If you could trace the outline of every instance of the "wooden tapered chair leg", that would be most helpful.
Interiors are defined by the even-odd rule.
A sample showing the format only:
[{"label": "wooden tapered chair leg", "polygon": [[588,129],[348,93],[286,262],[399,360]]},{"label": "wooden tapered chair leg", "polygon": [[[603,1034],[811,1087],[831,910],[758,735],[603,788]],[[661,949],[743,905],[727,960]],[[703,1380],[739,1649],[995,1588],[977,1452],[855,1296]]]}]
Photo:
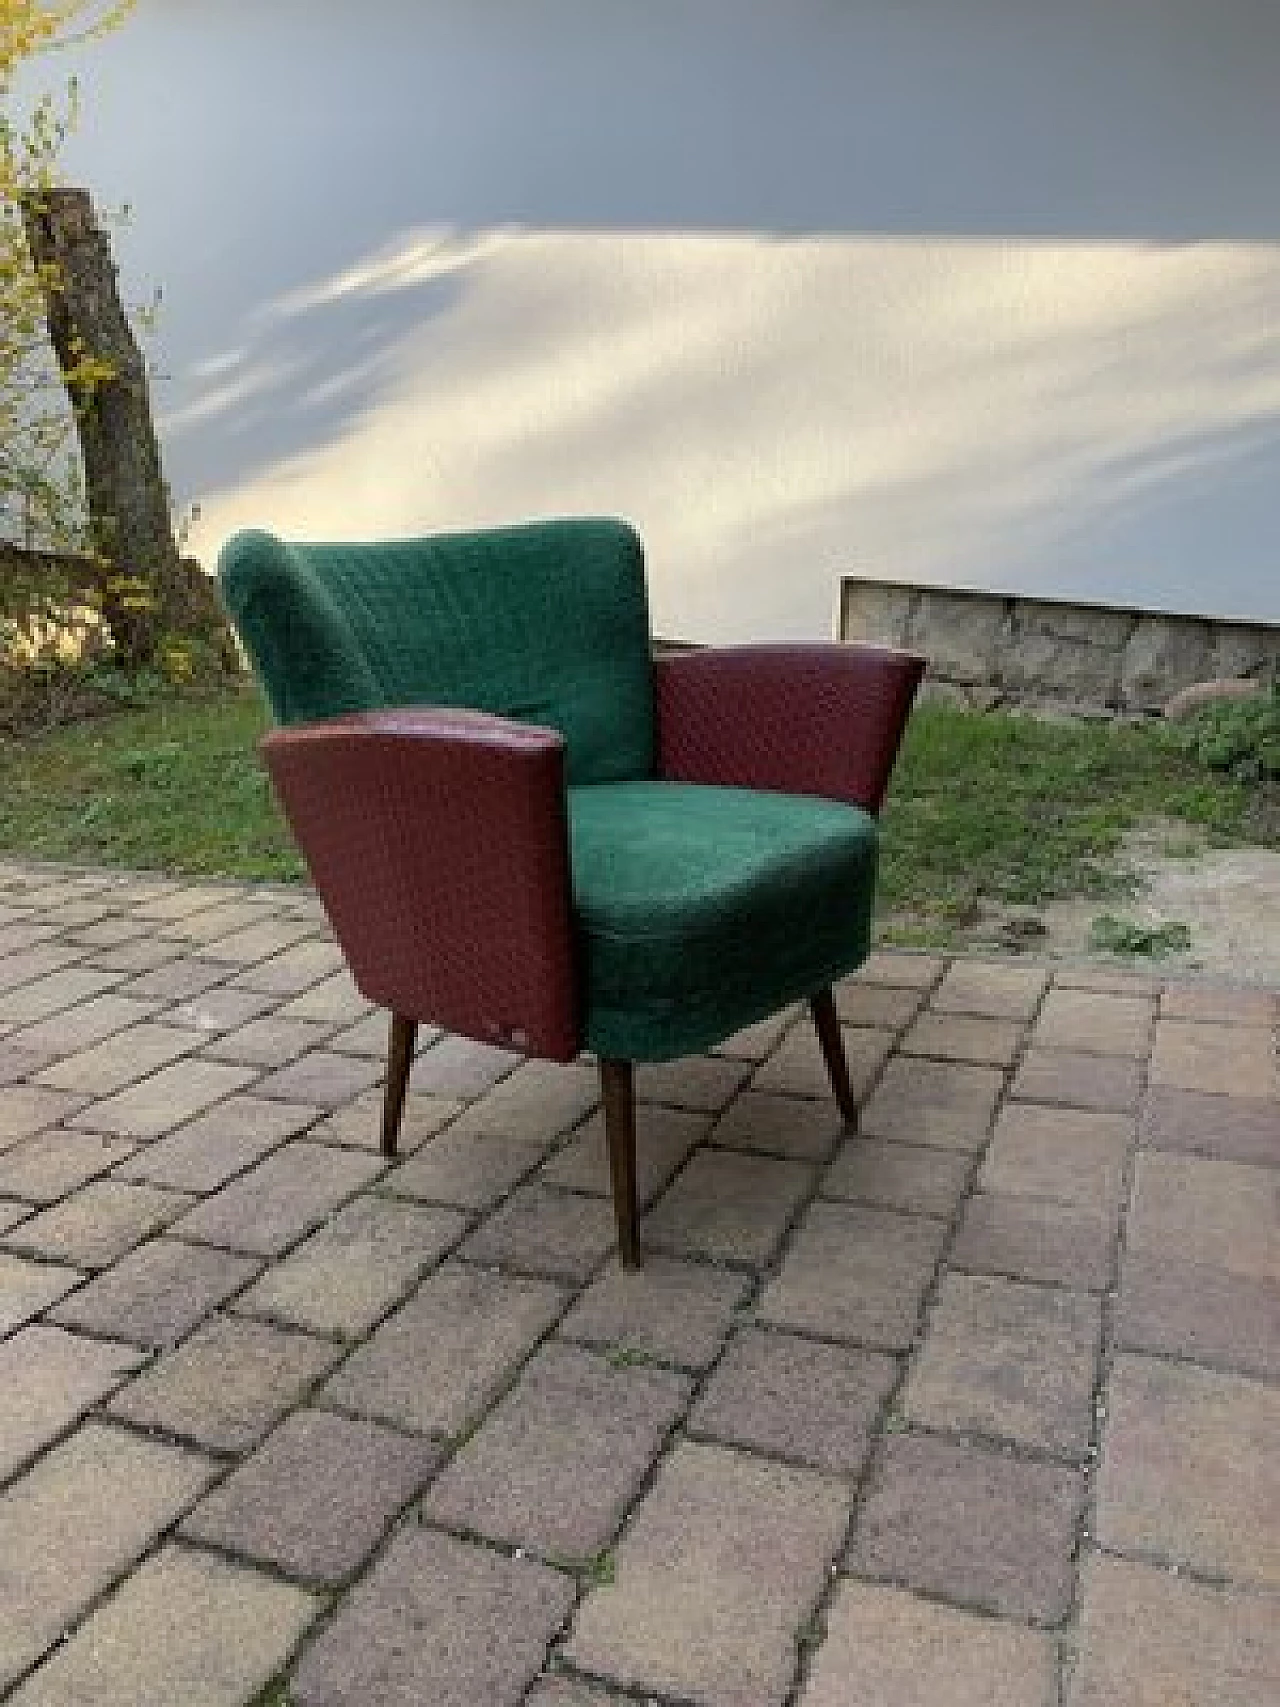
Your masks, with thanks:
[{"label": "wooden tapered chair leg", "polygon": [[636,1143],[634,1077],[632,1062],[623,1060],[601,1060],[600,1069],[606,1137],[608,1150],[620,1257],[623,1268],[635,1269],[641,1266],[636,1178]]},{"label": "wooden tapered chair leg", "polygon": [[416,1022],[394,1012],[391,1017],[381,1137],[382,1152],[388,1156],[394,1156],[403,1113],[418,1026]]},{"label": "wooden tapered chair leg", "polygon": [[827,988],[810,997],[810,1008],[828,1073],[840,1113],[846,1124],[856,1127],[858,1112],[850,1081],[847,1062],[832,990]]}]

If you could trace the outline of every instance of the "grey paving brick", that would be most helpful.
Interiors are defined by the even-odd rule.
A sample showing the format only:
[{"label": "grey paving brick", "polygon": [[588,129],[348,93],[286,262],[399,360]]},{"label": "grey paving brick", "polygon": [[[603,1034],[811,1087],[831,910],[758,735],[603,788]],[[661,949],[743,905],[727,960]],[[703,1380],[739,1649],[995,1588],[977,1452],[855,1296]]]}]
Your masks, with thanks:
[{"label": "grey paving brick", "polygon": [[1136,1159],[1131,1206],[1126,1231],[1127,1250],[1140,1255],[1176,1254],[1178,1260],[1280,1285],[1280,1183],[1273,1171],[1225,1160],[1141,1150]]},{"label": "grey paving brick", "polygon": [[477,1545],[424,1529],[408,1528],[399,1532],[382,1558],[346,1599],[334,1621],[305,1652],[290,1685],[295,1707],[401,1707],[516,1707],[544,1662],[547,1645],[573,1603],[573,1580],[534,1561],[509,1559]]},{"label": "grey paving brick", "polygon": [[376,1424],[313,1409],[292,1413],[247,1460],[205,1498],[183,1525],[184,1535],[269,1564],[306,1581],[336,1584],[358,1568],[378,1544],[396,1515],[418,1491],[439,1460],[439,1450],[427,1441],[410,1438]]},{"label": "grey paving brick", "polygon": [[205,1054],[210,1058],[238,1062],[263,1068],[277,1068],[323,1043],[331,1030],[329,1026],[295,1019],[283,1019],[276,1013],[250,1020],[246,1025],[220,1035],[205,1047]]},{"label": "grey paving brick", "polygon": [[461,1247],[467,1260],[575,1281],[585,1280],[617,1240],[612,1206],[599,1199],[553,1190],[534,1180],[522,1186],[484,1221]]},{"label": "grey paving brick", "polygon": [[448,1263],[427,1277],[407,1303],[381,1324],[326,1385],[326,1398],[342,1408],[423,1433],[446,1435],[456,1433],[475,1419],[557,1317],[565,1302],[565,1294],[550,1282],[475,1269],[459,1263]]},{"label": "grey paving brick", "polygon": [[1001,1069],[977,1065],[894,1058],[887,1063],[881,1081],[861,1111],[860,1128],[864,1133],[917,1144],[975,1152],[985,1144],[1003,1079]]},{"label": "grey paving brick", "polygon": [[113,991],[92,998],[16,1033],[12,1041],[21,1047],[40,1052],[50,1051],[58,1055],[68,1055],[88,1048],[109,1036],[150,1018],[161,1004],[155,999],[145,1000],[134,995]]},{"label": "grey paving brick", "polygon": [[910,951],[873,951],[858,969],[856,976],[860,981],[914,989],[930,989],[936,984],[946,968],[946,961],[939,957]]},{"label": "grey paving brick", "polygon": [[264,1256],[279,1254],[319,1224],[339,1204],[365,1186],[383,1169],[379,1158],[296,1140],[277,1150],[187,1213],[174,1229],[180,1237]]},{"label": "grey paving brick", "polygon": [[111,1414],[144,1427],[159,1427],[217,1452],[240,1453],[251,1449],[281,1415],[298,1403],[341,1355],[331,1343],[243,1318],[214,1317],[174,1350],[166,1353],[113,1398],[110,1405]]},{"label": "grey paving brick", "polygon": [[465,1099],[477,1097],[487,1091],[525,1058],[517,1053],[454,1035],[446,1035],[422,1052],[415,1061],[411,1082],[414,1090],[431,1095]]},{"label": "grey paving brick", "polygon": [[526,1699],[528,1707],[628,1707],[628,1702],[634,1700],[567,1676],[545,1676],[536,1682]]},{"label": "grey paving brick", "polygon": [[868,983],[856,977],[840,982],[834,990],[838,1016],[842,1024],[877,1029],[900,1030],[912,1022],[924,998],[921,989],[901,988]]},{"label": "grey paving brick", "polygon": [[547,1558],[586,1562],[607,1545],[688,1397],[687,1378],[667,1371],[643,1367],[615,1367],[603,1358],[573,1346],[555,1343],[542,1348],[526,1366],[516,1384],[432,1485],[422,1504],[427,1518],[504,1543],[531,1548]]},{"label": "grey paving brick", "polygon": [[1096,962],[1059,965],[1054,972],[1054,985],[1060,988],[1092,990],[1113,994],[1137,996],[1158,997],[1163,986],[1160,978]]},{"label": "grey paving brick", "polygon": [[1141,1143],[1165,1150],[1199,1153],[1249,1163],[1280,1166],[1280,1106],[1272,1099],[1252,1099],[1153,1087],[1144,1099],[1140,1125]]},{"label": "grey paving brick", "polygon": [[264,898],[256,899],[224,890],[217,893],[210,891],[207,903],[181,913],[154,915],[140,911],[140,916],[163,917],[161,935],[177,941],[204,944],[263,919],[269,910],[269,904]]},{"label": "grey paving brick", "polygon": [[8,1235],[9,1244],[49,1260],[63,1261],[89,1270],[105,1267],[178,1216],[190,1203],[189,1197],[155,1187],[108,1179],[97,1179],[25,1221]]},{"label": "grey paving brick", "polygon": [[1125,1167],[1135,1128],[1128,1116],[1075,1109],[1063,1109],[1011,1102],[1001,1112],[979,1176],[980,1189],[1012,1196],[1038,1198],[1092,1210],[1101,1215],[1117,1214],[1125,1193]]},{"label": "grey paving brick", "polygon": [[209,1037],[238,1028],[272,1009],[273,998],[240,990],[219,987],[209,989],[171,1009],[169,1016],[173,1023],[196,1030]]},{"label": "grey paving brick", "polygon": [[674,1183],[643,1220],[642,1237],[655,1248],[681,1255],[693,1255],[754,1265],[766,1265],[776,1251],[797,1208],[814,1184],[814,1170],[806,1164],[725,1150],[701,1150],[694,1155]]},{"label": "grey paving brick", "polygon": [[847,1139],[821,1182],[822,1196],[950,1219],[964,1193],[971,1162],[965,1154],[857,1136]]},{"label": "grey paving brick", "polygon": [[858,1512],[846,1562],[851,1570],[1006,1617],[1056,1623],[1069,1609],[1073,1586],[1072,1560],[1077,1516],[1084,1498],[1084,1480],[1078,1470],[1022,1461],[983,1447],[926,1436],[890,1436]]},{"label": "grey paving brick", "polygon": [[799,1016],[799,1009],[788,1008],[739,1029],[714,1047],[713,1054],[748,1061],[759,1061],[768,1055]]},{"label": "grey paving brick", "polygon": [[1149,998],[1098,992],[1055,989],[1047,995],[1031,1036],[1034,1046],[1140,1058],[1150,1051],[1156,1003]]},{"label": "grey paving brick", "polygon": [[1100,1056],[1073,1050],[1032,1048],[1027,1051],[1013,1080],[1011,1095],[1017,1099],[1090,1110],[1132,1113],[1137,1110],[1142,1088],[1142,1063],[1134,1057]]},{"label": "grey paving brick", "polygon": [[1095,1363],[1101,1329],[1099,1300],[1089,1296],[1034,1287],[1008,1280],[950,1274],[944,1276],[922,1348],[903,1391],[903,1411],[911,1421],[931,1427],[998,1436],[1065,1457],[1076,1457],[1086,1449],[1090,1434]]},{"label": "grey paving brick", "polygon": [[33,1212],[33,1205],[19,1200],[0,1196],[0,1235],[19,1224]]},{"label": "grey paving brick", "polygon": [[1275,993],[1265,990],[1249,990],[1187,984],[1167,986],[1161,994],[1159,1008],[1161,1018],[1174,1018],[1227,1025],[1255,1026],[1268,1029],[1280,1023],[1280,1010]]},{"label": "grey paving brick", "polygon": [[120,1178],[144,1180],[176,1190],[198,1193],[211,1193],[291,1138],[309,1127],[321,1111],[314,1107],[234,1094],[165,1137],[149,1143],[117,1170]]},{"label": "grey paving brick", "polygon": [[870,1431],[897,1375],[897,1361],[886,1355],[821,1344],[778,1333],[749,1330],[736,1337],[711,1376],[688,1420],[690,1432],[836,1473],[855,1474],[861,1469],[869,1449]]},{"label": "grey paving brick", "polygon": [[789,1687],[796,1662],[795,1635],[816,1601],[845,1526],[851,1496],[844,1485],[817,1474],[756,1459],[717,1446],[685,1442],[662,1463],[654,1485],[632,1517],[617,1549],[615,1581],[594,1589],[578,1609],[566,1649],[569,1658],[585,1670],[639,1690],[661,1691],[711,1707],[777,1707]]},{"label": "grey paving brick", "polygon": [[[706,1113],[641,1103],[636,1110],[637,1194],[641,1207],[651,1204],[682,1166],[694,1147],[707,1135],[713,1118]],[[593,1115],[564,1147],[546,1165],[540,1177],[549,1182],[580,1191],[608,1196],[612,1192],[602,1114]]]},{"label": "grey paving brick", "polygon": [[53,1644],[72,1620],[151,1544],[152,1539],[194,1502],[209,1481],[213,1466],[197,1455],[90,1421],[41,1459],[0,1497],[0,1688],[11,1682]]},{"label": "grey paving brick", "polygon": [[6,992],[42,978],[75,961],[81,952],[64,944],[37,942],[30,946],[16,949],[6,955],[0,973],[0,992]]},{"label": "grey paving brick", "polygon": [[313,1049],[259,1080],[254,1094],[333,1108],[343,1105],[381,1079],[383,1070],[381,1062],[320,1049]]},{"label": "grey paving brick", "polygon": [[0,1250],[0,1334],[4,1334],[32,1319],[67,1293],[84,1278],[79,1270],[51,1262],[39,1262]]},{"label": "grey paving brick", "polygon": [[213,1104],[241,1089],[255,1077],[253,1069],[215,1062],[189,1059],[171,1064],[150,1077],[103,1100],[95,1102],[72,1120],[79,1128],[141,1138],[154,1138],[188,1121]]},{"label": "grey paving brick", "polygon": [[279,1010],[282,1017],[303,1019],[338,1025],[348,1024],[358,1021],[370,1013],[371,1005],[360,993],[347,970],[343,968],[330,974],[298,996],[291,997]]},{"label": "grey paving brick", "polygon": [[125,974],[141,974],[167,965],[182,957],[180,946],[147,937],[104,948],[97,948],[90,952],[86,964],[94,968]]},{"label": "grey paving brick", "polygon": [[1055,1707],[1057,1692],[1054,1642],[1047,1634],[930,1603],[897,1589],[869,1584],[842,1582],[826,1619],[827,1636],[815,1659],[803,1707],[860,1707],[863,1702],[877,1707],[1041,1707]]},{"label": "grey paving brick", "polygon": [[1097,1537],[1111,1551],[1151,1554],[1273,1590],[1280,1585],[1280,1390],[1250,1379],[1124,1353],[1118,1358],[1107,1389],[1108,1414],[1098,1484]]},{"label": "grey paving brick", "polygon": [[[752,1085],[755,1090],[830,1099],[832,1094],[829,1077],[813,1025],[806,1019],[795,1026],[753,1076]],[[864,1099],[894,1045],[897,1035],[894,1030],[841,1026],[841,1033],[853,1094],[857,1101]]]},{"label": "grey paving brick", "polygon": [[[0,1036],[0,1088],[13,1086],[37,1073],[56,1057],[56,1050],[28,1048],[15,1039],[21,1039],[22,1033],[15,1033]],[[0,1025],[0,1033],[7,1033],[8,1028]]]},{"label": "grey paving brick", "polygon": [[0,1088],[0,1153],[34,1133],[43,1131],[76,1112],[84,1106],[85,1098],[60,1091],[29,1085],[18,1084]]},{"label": "grey paving brick", "polygon": [[[387,1015],[384,1011],[375,1009],[329,1036],[327,1046],[333,1050],[382,1060],[387,1057],[389,1040]],[[439,1035],[438,1029],[419,1026],[417,1044],[419,1050]],[[322,1027],[326,1033],[332,1031],[332,1025],[328,1022]],[[302,1023],[289,1015],[286,1023]]]},{"label": "grey paving brick", "polygon": [[1157,1024],[1149,1071],[1151,1085],[1203,1092],[1263,1099],[1280,1097],[1280,1068],[1271,1032],[1255,1027],[1226,1027],[1221,1025],[1161,1018]]},{"label": "grey paving brick", "polygon": [[200,1703],[200,1707],[241,1707],[277,1674],[320,1607],[305,1591],[228,1561],[171,1545],[144,1563],[36,1673],[13,1698],[16,1707],[68,1707],[71,1703],[97,1707],[172,1707],[176,1703]]},{"label": "grey paving brick", "polygon": [[1023,1027],[1017,1022],[959,1013],[938,1013],[930,1010],[921,1014],[901,1040],[899,1047],[903,1054],[926,1056],[936,1059],[997,1065],[1004,1068],[1012,1065],[1023,1043]]},{"label": "grey paving brick", "polygon": [[1113,1280],[1116,1237],[1115,1216],[1058,1202],[981,1193],[967,1203],[949,1260],[956,1269],[1006,1275],[1040,1284],[1092,1291],[1104,1291]]},{"label": "grey paving brick", "polygon": [[739,1274],[702,1264],[688,1263],[648,1254],[641,1270],[625,1270],[615,1260],[587,1288],[563,1322],[561,1332],[567,1337],[638,1352],[689,1368],[701,1369],[717,1358],[738,1307],[746,1297],[749,1282]]},{"label": "grey paving brick", "polygon": [[278,996],[291,996],[301,993],[343,966],[341,951],[331,940],[300,942],[269,959],[263,961],[236,975],[231,982],[236,987]]},{"label": "grey paving brick", "polygon": [[[313,1135],[318,1142],[380,1152],[383,1103],[383,1089],[375,1086],[351,1102],[328,1113],[318,1122]],[[423,1095],[411,1091],[406,1098],[395,1153],[401,1157],[409,1156],[452,1121],[465,1105],[456,1100]]]},{"label": "grey paving brick", "polygon": [[0,1155],[0,1190],[39,1204],[52,1203],[132,1156],[138,1147],[135,1141],[111,1136],[54,1129],[33,1135]]},{"label": "grey paving brick", "polygon": [[1048,974],[1043,967],[966,959],[953,962],[929,1000],[932,1011],[962,1013],[996,1019],[1026,1022],[1032,1020],[1048,982]]},{"label": "grey paving brick", "polygon": [[758,1309],[761,1319],[779,1326],[886,1349],[905,1349],[914,1339],[921,1301],[930,1283],[946,1237],[946,1227],[938,1220],[905,1216],[858,1206],[819,1202],[810,1207],[777,1276],[767,1285]]},{"label": "grey paving brick", "polygon": [[252,1279],[261,1265],[254,1259],[166,1238],[155,1238],[138,1247],[56,1306],[49,1318],[62,1324],[156,1350],[168,1348],[183,1339],[194,1327]]},{"label": "grey paving brick", "polygon": [[124,975],[70,964],[28,983],[23,983],[0,992],[0,1023],[18,1027],[34,1023],[96,995],[120,983]]},{"label": "grey paving brick", "polygon": [[545,1153],[545,1145],[472,1134],[449,1128],[422,1145],[415,1153],[385,1176],[382,1188],[394,1194],[426,1201],[479,1209],[492,1205],[538,1165]]},{"label": "grey paving brick", "polygon": [[480,1098],[462,1117],[465,1129],[529,1141],[547,1141],[577,1125],[600,1101],[598,1070],[590,1063],[580,1062],[567,1064],[534,1060],[521,1062],[513,1072]]},{"label": "grey paving brick", "polygon": [[281,953],[309,934],[312,929],[307,923],[266,916],[211,941],[203,949],[203,954],[211,960],[239,965],[250,965]]},{"label": "grey paving brick", "polygon": [[1115,1320],[1115,1340],[1120,1347],[1218,1365],[1269,1378],[1280,1377],[1280,1282],[1256,1279],[1225,1268],[1185,1261],[1176,1250],[1151,1255],[1129,1254],[1123,1263]]},{"label": "grey paving brick", "polygon": [[464,1232],[467,1219],[459,1212],[364,1195],[353,1200],[282,1260],[274,1264],[240,1300],[237,1309],[278,1318],[317,1333],[355,1339],[366,1332]]},{"label": "grey paving brick", "polygon": [[711,1131],[712,1143],[728,1148],[775,1155],[800,1160],[823,1161],[829,1158],[843,1130],[843,1122],[833,1101],[781,1096],[757,1091],[745,1091],[731,1102]]},{"label": "grey paving brick", "polygon": [[64,1432],[141,1365],[142,1354],[130,1348],[93,1341],[44,1324],[32,1324],[0,1342],[0,1482],[7,1481],[23,1464]]},{"label": "grey paving brick", "polygon": [[743,1084],[749,1071],[749,1066],[734,1059],[701,1054],[669,1061],[637,1063],[635,1074],[636,1099],[711,1113],[719,1111]]}]

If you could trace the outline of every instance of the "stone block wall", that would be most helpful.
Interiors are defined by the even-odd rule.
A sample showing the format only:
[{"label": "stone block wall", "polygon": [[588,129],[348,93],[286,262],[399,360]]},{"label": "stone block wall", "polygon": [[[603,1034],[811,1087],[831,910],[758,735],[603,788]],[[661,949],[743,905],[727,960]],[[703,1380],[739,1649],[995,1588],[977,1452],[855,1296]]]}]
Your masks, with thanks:
[{"label": "stone block wall", "polygon": [[928,657],[927,687],[933,694],[979,708],[1020,705],[1091,712],[1156,713],[1175,693],[1197,682],[1230,677],[1274,678],[1280,671],[1280,624],[1247,623],[1126,608],[1071,603],[846,577],[841,588],[840,638],[905,647]]}]

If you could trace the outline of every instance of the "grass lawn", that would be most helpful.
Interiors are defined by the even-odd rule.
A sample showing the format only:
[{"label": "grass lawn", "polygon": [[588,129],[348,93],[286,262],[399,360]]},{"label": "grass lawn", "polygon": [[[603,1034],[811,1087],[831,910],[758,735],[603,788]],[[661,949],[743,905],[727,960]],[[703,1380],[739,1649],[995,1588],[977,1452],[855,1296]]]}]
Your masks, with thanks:
[{"label": "grass lawn", "polygon": [[[1173,818],[1197,826],[1218,840],[1280,846],[1276,784],[1246,786],[1206,770],[1173,748],[1161,727],[1049,722],[995,713],[975,714],[924,704],[912,718],[886,810],[881,902],[899,940],[944,941],[991,903],[1028,908],[1071,893],[1113,898],[1128,886],[1110,863],[1123,832],[1146,819]],[[170,704],[115,714],[0,748],[0,850],[45,859],[254,878],[290,879],[302,870],[255,753],[255,742],[268,720],[257,695],[248,690],[215,702]]]}]

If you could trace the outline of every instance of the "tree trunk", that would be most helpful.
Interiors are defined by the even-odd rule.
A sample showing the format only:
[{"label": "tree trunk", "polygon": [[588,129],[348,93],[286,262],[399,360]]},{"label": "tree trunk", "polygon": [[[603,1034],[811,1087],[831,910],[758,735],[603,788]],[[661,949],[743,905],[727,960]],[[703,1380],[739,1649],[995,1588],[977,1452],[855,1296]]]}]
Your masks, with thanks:
[{"label": "tree trunk", "polygon": [[[45,275],[49,333],[75,410],[94,548],[109,566],[101,581],[102,611],[121,663],[132,669],[153,662],[161,636],[172,633],[203,634],[215,654],[234,656],[212,587],[191,561],[180,558],[172,530],[169,501],[151,415],[145,365],[120,299],[108,238],[96,223],[91,196],[80,188],[54,188],[23,199],[24,228],[33,260]],[[106,366],[86,379],[85,360]]]}]

